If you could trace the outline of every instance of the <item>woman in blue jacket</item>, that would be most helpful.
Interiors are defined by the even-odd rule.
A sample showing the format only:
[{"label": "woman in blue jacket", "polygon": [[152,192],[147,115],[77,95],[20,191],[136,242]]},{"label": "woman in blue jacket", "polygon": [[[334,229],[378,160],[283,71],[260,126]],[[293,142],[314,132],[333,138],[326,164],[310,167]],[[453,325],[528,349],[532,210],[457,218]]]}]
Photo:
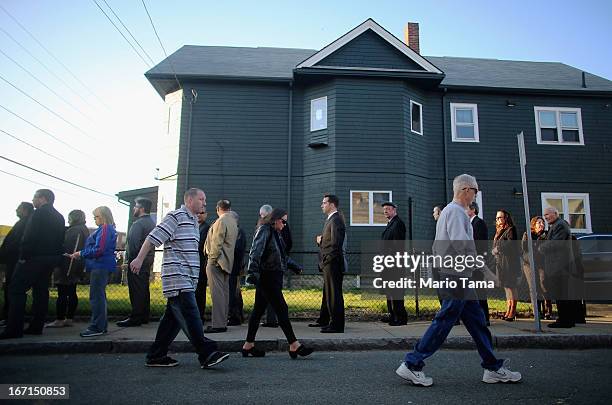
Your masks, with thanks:
[{"label": "woman in blue jacket", "polygon": [[98,228],[87,240],[83,249],[74,253],[71,257],[76,258],[82,257],[85,261],[86,271],[90,272],[90,301],[92,313],[91,319],[91,323],[88,328],[81,332],[80,336],[85,337],[98,336],[107,333],[107,312],[106,289],[110,273],[116,270],[116,261],[115,252],[117,235],[114,220],[111,212],[108,207],[102,206],[97,208],[93,211],[95,222]]}]

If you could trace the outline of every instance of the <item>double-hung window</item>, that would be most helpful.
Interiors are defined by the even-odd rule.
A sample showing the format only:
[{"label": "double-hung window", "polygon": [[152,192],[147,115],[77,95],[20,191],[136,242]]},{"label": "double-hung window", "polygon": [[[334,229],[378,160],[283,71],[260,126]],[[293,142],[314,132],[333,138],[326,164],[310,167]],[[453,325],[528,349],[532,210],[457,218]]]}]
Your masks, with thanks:
[{"label": "double-hung window", "polygon": [[311,100],[310,128],[311,132],[327,129],[327,96]]},{"label": "double-hung window", "polygon": [[392,191],[351,191],[350,208],[350,222],[351,226],[386,226],[387,220],[383,213],[383,209],[382,204],[387,201],[392,201]]},{"label": "double-hung window", "polygon": [[557,144],[584,145],[584,141],[580,108],[548,107],[539,107],[534,107],[535,115],[537,142],[539,144]]},{"label": "double-hung window", "polygon": [[542,207],[542,213],[546,207],[553,207],[557,209],[560,217],[566,220],[569,224],[572,232],[579,233],[592,233],[589,199],[589,193],[541,193]]}]

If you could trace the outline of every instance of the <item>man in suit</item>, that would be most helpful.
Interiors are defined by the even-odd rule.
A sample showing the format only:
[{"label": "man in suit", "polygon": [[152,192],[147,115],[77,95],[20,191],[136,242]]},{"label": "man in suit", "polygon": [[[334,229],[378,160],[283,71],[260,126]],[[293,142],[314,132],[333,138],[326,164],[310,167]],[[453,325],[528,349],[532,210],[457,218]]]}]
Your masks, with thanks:
[{"label": "man in suit", "polygon": [[208,281],[206,274],[207,257],[204,248],[206,239],[210,226],[206,221],[208,214],[206,210],[206,205],[203,205],[203,207],[197,215],[197,219],[199,226],[199,243],[198,248],[200,263],[200,271],[195,293],[195,296],[202,323],[204,324],[205,320],[206,294],[206,290]]},{"label": "man in suit", "polygon": [[[14,271],[9,290],[10,302],[8,321],[5,331],[0,335],[0,339],[19,338],[24,334],[41,335],[43,330],[45,318],[47,314],[49,295],[49,280],[54,267],[58,265],[62,259],[65,228],[65,219],[53,206],[55,197],[53,191],[46,189],[40,189],[35,192],[32,202],[35,210],[27,222],[20,245],[20,257]],[[32,306],[33,318],[27,329],[23,331],[27,290],[32,289],[33,302]]]},{"label": "man in suit", "polygon": [[[404,223],[397,214],[397,204],[388,200],[382,204],[384,214],[388,221],[387,225],[382,234],[381,240],[405,240],[406,234],[406,228]],[[407,313],[405,308],[403,299],[393,299],[394,297],[387,295],[387,306],[389,313],[389,326],[399,326],[407,324]]]},{"label": "man in suit", "polygon": [[[468,206],[467,214],[470,219],[473,231],[473,236],[475,243],[477,255],[483,255],[487,253],[488,230],[485,221],[478,216],[479,210],[478,204],[474,201]],[[487,326],[490,326],[490,321],[486,289],[481,289],[477,291],[480,298],[479,303],[484,312]],[[484,280],[483,274],[480,272],[475,272],[472,279],[481,281]]]},{"label": "man in suit", "polygon": [[235,246],[238,234],[238,226],[235,218],[231,213],[231,204],[229,200],[219,200],[216,207],[218,218],[211,226],[206,239],[204,249],[208,258],[206,268],[206,272],[211,294],[212,306],[211,326],[205,329],[205,333],[219,333],[227,331],[227,327],[229,304],[229,279],[233,266]]},{"label": "man in suit", "polygon": [[325,194],[321,204],[321,209],[327,217],[321,235],[316,236],[316,242],[319,247],[319,269],[323,274],[324,283],[322,301],[319,319],[308,326],[315,327],[321,327],[321,333],[343,333],[345,324],[344,313],[344,302],[342,288],[344,266],[343,247],[345,236],[345,223],[338,210],[339,200],[337,196],[330,194]]},{"label": "man in suit", "polygon": [[20,245],[26,225],[28,219],[34,210],[34,206],[28,202],[21,202],[16,210],[16,214],[19,219],[14,225],[6,236],[0,248],[0,263],[4,264],[6,269],[4,287],[3,285],[4,293],[3,319],[0,323],[0,326],[6,326],[8,316],[9,300],[9,288],[14,270],[19,259]]},{"label": "man in suit", "polygon": [[544,217],[548,224],[549,228],[546,238],[539,246],[540,252],[544,254],[545,260],[545,270],[548,278],[547,282],[550,286],[550,292],[552,296],[556,301],[558,313],[558,318],[555,322],[548,324],[548,328],[570,328],[575,326],[576,314],[576,306],[574,302],[568,299],[568,295],[570,284],[571,275],[576,272],[571,242],[571,229],[568,223],[564,219],[560,217],[557,209],[553,207],[547,207],[544,211]]},{"label": "man in suit", "polygon": [[145,259],[139,272],[135,273],[129,270],[129,265],[134,258],[136,258],[148,234],[154,229],[156,225],[150,215],[153,202],[149,199],[140,197],[135,200],[133,211],[135,220],[128,231],[127,238],[127,255],[128,271],[127,275],[129,296],[132,309],[130,316],[126,319],[115,323],[120,327],[129,327],[138,326],[149,323],[150,309],[150,292],[149,283],[150,275],[153,265],[155,252],[154,249],[150,250]]}]

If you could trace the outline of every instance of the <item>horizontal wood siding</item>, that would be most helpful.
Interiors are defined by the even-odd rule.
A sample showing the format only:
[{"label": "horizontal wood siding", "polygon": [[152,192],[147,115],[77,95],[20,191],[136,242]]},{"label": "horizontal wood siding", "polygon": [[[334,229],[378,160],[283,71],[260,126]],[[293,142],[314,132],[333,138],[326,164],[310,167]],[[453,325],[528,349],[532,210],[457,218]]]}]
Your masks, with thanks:
[{"label": "horizontal wood siding", "polygon": [[378,35],[371,30],[367,30],[347,44],[318,63],[317,65],[328,66],[363,67],[414,70],[424,70],[421,67]]}]

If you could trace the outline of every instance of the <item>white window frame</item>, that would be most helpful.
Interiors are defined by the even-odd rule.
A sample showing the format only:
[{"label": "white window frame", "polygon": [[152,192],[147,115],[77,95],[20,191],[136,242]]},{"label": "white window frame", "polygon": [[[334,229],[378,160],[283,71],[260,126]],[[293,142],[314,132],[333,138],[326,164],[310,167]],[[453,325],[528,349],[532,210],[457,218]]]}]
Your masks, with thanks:
[{"label": "white window frame", "polygon": [[[392,191],[388,190],[378,190],[374,191],[366,190],[350,190],[349,199],[350,197],[350,226],[386,226],[388,223],[374,223],[374,214],[373,193],[389,193],[389,201],[393,201],[392,196]],[[367,223],[354,223],[352,215],[353,207],[353,201],[352,197],[353,193],[369,193],[368,203],[369,207],[369,212],[368,216],[369,222]]]},{"label": "white window frame", "polygon": [[[565,145],[584,146],[584,141],[581,113],[581,108],[555,107],[534,106],[534,110],[537,144],[554,145]],[[579,142],[575,142],[563,141],[560,113],[562,112],[572,112],[577,114],[579,138]],[[539,120],[539,111],[547,111],[554,112],[556,117],[557,141],[543,141],[541,137],[541,128]]]},{"label": "white window frame", "polygon": [[[424,127],[423,126],[424,122],[423,117],[423,111],[422,104],[412,100],[410,100],[410,124],[411,132],[422,136],[424,131]],[[412,112],[412,107],[413,103],[419,107],[420,115],[419,113],[420,118],[420,122],[421,132],[416,131],[412,126],[413,121]]]},{"label": "white window frame", "polygon": [[[325,97],[321,97],[314,99],[312,99],[310,103],[310,131],[313,132],[322,130],[326,130],[328,126],[327,119],[327,111],[328,107],[327,96],[323,96]],[[319,128],[315,128],[314,124],[316,123],[315,116],[315,111],[314,107],[315,103],[324,99],[325,104],[324,113],[324,117],[323,127]]]},{"label": "white window frame", "polygon": [[586,228],[583,229],[579,228],[571,228],[572,233],[592,233],[592,228],[589,197],[589,193],[571,193],[549,192],[542,192],[541,194],[542,216],[546,207],[548,207],[545,203],[545,199],[561,199],[563,207],[563,218],[570,224],[568,201],[568,199],[581,199],[584,201],[585,217],[585,222]]},{"label": "white window frame", "polygon": [[[451,122],[451,126],[452,142],[470,142],[475,143],[479,142],[479,132],[478,115],[478,111],[477,104],[467,103],[450,103]],[[474,128],[474,139],[457,138],[456,124],[456,109],[463,109],[467,108],[472,109],[474,122],[473,124]]]}]

